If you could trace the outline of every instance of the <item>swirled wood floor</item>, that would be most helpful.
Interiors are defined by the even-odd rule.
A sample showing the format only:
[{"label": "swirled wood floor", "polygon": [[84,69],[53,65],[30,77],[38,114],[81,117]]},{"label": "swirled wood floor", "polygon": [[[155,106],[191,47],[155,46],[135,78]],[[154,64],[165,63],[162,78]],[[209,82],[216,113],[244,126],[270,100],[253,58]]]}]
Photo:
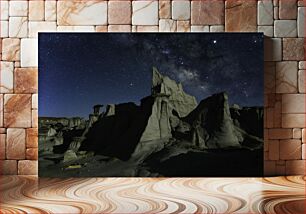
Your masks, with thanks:
[{"label": "swirled wood floor", "polygon": [[180,212],[185,213],[274,213],[280,214],[291,213],[295,214],[305,213],[305,177],[300,176],[265,178],[83,178],[57,179],[39,178],[28,176],[5,176],[0,178],[1,192],[1,213],[81,213],[146,213],[144,212],[155,213],[159,212],[166,213]]}]

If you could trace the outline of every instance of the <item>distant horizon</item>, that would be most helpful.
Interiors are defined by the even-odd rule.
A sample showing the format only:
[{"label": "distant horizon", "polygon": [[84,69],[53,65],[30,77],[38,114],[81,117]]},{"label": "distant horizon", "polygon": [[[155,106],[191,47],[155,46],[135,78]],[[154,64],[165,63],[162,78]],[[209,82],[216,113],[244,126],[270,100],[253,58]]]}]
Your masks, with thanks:
[{"label": "distant horizon", "polygon": [[[89,114],[92,114],[93,112],[93,106],[101,103],[96,103],[92,105],[91,111],[89,111],[87,116],[74,115],[70,116],[47,116],[43,115],[38,117],[41,118],[49,118],[47,117],[54,118],[68,118],[66,119],[73,118],[77,118],[77,117],[85,119],[88,118]],[[260,107],[263,107],[263,105],[261,106],[241,106],[235,103],[231,103],[230,100],[230,96],[229,99],[229,107],[232,107],[233,105],[237,105],[242,108]],[[120,104],[125,104],[123,103],[109,103],[102,106],[104,107],[111,104],[117,105]],[[137,105],[138,106],[140,106],[140,102],[141,100],[140,98],[139,103],[132,102],[124,102],[127,103],[133,103]],[[198,99],[197,102],[198,104],[203,100],[209,97],[209,96],[208,96],[199,101]],[[211,96],[215,94],[211,94],[210,96]],[[219,92],[219,93],[223,93],[221,92],[223,91]],[[217,94],[219,94],[218,93],[214,93]]]},{"label": "distant horizon", "polygon": [[109,33],[105,34],[95,33],[39,33],[39,117],[79,117],[86,118],[93,111],[92,107],[97,104],[105,105],[132,102],[139,105],[141,99],[151,94],[152,66],[156,67],[162,75],[166,75],[177,82],[181,82],[185,92],[195,97],[198,103],[205,98],[218,92],[226,91],[229,96],[229,105],[237,104],[242,107],[263,107],[263,33],[197,33],[193,34],[167,33],[162,34],[150,33]]}]

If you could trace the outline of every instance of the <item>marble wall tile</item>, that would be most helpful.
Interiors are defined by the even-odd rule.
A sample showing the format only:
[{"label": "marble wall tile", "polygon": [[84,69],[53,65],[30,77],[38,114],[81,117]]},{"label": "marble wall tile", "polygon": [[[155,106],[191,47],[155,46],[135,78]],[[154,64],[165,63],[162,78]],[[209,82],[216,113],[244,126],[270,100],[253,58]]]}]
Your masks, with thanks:
[{"label": "marble wall tile", "polygon": [[15,93],[37,93],[38,91],[38,69],[36,68],[16,68],[15,70],[14,77],[15,85],[14,83],[15,89]]},{"label": "marble wall tile", "polygon": [[16,175],[17,173],[17,161],[15,160],[0,160],[0,165],[1,169],[0,171],[0,175]]},{"label": "marble wall tile", "polygon": [[203,1],[199,1],[193,0],[195,1],[191,1],[191,24],[194,25],[216,25],[220,24],[220,25],[224,24],[224,1],[217,0]]},{"label": "marble wall tile", "polygon": [[108,25],[108,32],[131,32],[131,25]]},{"label": "marble wall tile", "polygon": [[301,69],[305,70],[306,68],[306,61],[300,61],[299,64],[299,69]]},{"label": "marble wall tile", "polygon": [[132,25],[132,32],[137,32],[137,26]]},{"label": "marble wall tile", "polygon": [[14,63],[12,62],[7,62],[1,61],[0,64],[0,93],[12,93],[13,91],[13,77]]},{"label": "marble wall tile", "polygon": [[268,129],[268,138],[271,139],[291,139],[293,134],[293,133],[292,129],[275,128],[273,129]]},{"label": "marble wall tile", "polygon": [[304,60],[304,49],[305,51],[304,42],[304,38],[283,38],[283,60],[294,60],[298,61],[300,60]]},{"label": "marble wall tile", "polygon": [[11,127],[24,128],[31,127],[31,94],[5,94],[4,97],[4,126],[7,127]]},{"label": "marble wall tile", "polygon": [[279,18],[282,19],[296,19],[297,17],[297,0],[279,0]]},{"label": "marble wall tile", "polygon": [[131,1],[109,1],[108,4],[108,24],[118,24],[122,25],[127,24],[131,24]]},{"label": "marble wall tile", "polygon": [[277,37],[297,37],[297,24],[296,20],[275,20],[274,23],[274,36]]},{"label": "marble wall tile", "polygon": [[162,19],[170,19],[171,17],[171,1],[169,0],[167,1],[159,1],[159,18]]},{"label": "marble wall tile", "polygon": [[21,159],[25,159],[25,141],[26,137],[25,133],[25,129],[19,128],[8,128],[7,131],[6,151],[6,155],[7,159],[17,159],[15,160]]},{"label": "marble wall tile", "polygon": [[29,148],[27,149],[26,150],[26,159],[29,160],[38,160],[38,149],[36,148]]},{"label": "marble wall tile", "polygon": [[57,14],[56,13],[56,9],[57,1],[53,0],[47,0],[49,1],[45,1],[45,20],[48,21],[56,21]]},{"label": "marble wall tile", "polygon": [[26,129],[26,147],[29,148],[37,148],[38,146],[38,129],[36,128],[30,128]]},{"label": "marble wall tile", "polygon": [[102,26],[96,26],[95,29],[96,32],[107,32],[108,26],[106,25]]},{"label": "marble wall tile", "polygon": [[57,32],[95,32],[95,30],[94,26],[57,26]]},{"label": "marble wall tile", "polygon": [[175,20],[169,19],[160,19],[159,22],[159,32],[176,32],[177,28],[177,25]]},{"label": "marble wall tile", "polygon": [[2,60],[11,61],[16,61],[20,60],[20,39],[14,38],[6,38],[2,40]]},{"label": "marble wall tile", "polygon": [[305,13],[306,7],[299,7],[298,10],[297,25],[298,33],[298,37],[305,37],[306,33],[305,32]]},{"label": "marble wall tile", "polygon": [[300,7],[305,7],[306,5],[305,1],[303,0],[298,0],[297,5]]},{"label": "marble wall tile", "polygon": [[19,161],[18,162],[18,175],[37,175],[38,171],[38,161],[34,160],[21,160]]},{"label": "marble wall tile", "polygon": [[198,25],[195,25],[191,26],[191,32],[209,32],[209,26],[208,25],[196,26]]},{"label": "marble wall tile", "polygon": [[306,113],[305,102],[306,102],[305,98],[305,94],[286,94],[282,95],[282,113]]},{"label": "marble wall tile", "polygon": [[69,1],[63,0],[59,0],[57,3],[57,24],[66,26],[75,25],[107,25],[107,1],[93,0],[82,1],[74,0]]},{"label": "marble wall tile", "polygon": [[302,143],[306,143],[306,128],[303,128],[302,131]]},{"label": "marble wall tile", "polygon": [[306,85],[305,80],[306,76],[305,75],[305,70],[299,70],[298,73],[298,89],[299,93],[304,93],[306,92],[305,89],[305,83]]},{"label": "marble wall tile", "polygon": [[208,31],[213,32],[224,32],[225,30],[225,29],[224,25],[212,25],[211,27],[210,25],[210,30]]},{"label": "marble wall tile", "polygon": [[305,160],[306,158],[306,144],[302,144],[302,159]]},{"label": "marble wall tile", "polygon": [[4,111],[3,106],[3,94],[0,94],[0,127],[3,127],[3,113],[4,115],[3,109]]},{"label": "marble wall tile", "polygon": [[285,62],[277,62],[276,65],[276,93],[296,93],[297,91],[297,62],[292,61],[289,61]]},{"label": "marble wall tile", "polygon": [[9,16],[28,16],[28,1],[25,1],[22,0],[18,1],[9,1]]},{"label": "marble wall tile", "polygon": [[177,32],[190,32],[190,22],[188,21],[177,21]]},{"label": "marble wall tile", "polygon": [[38,128],[38,110],[32,110],[31,123],[33,128]]},{"label": "marble wall tile", "polygon": [[38,109],[38,94],[32,94],[32,109]]},{"label": "marble wall tile", "polygon": [[21,39],[21,67],[37,67],[38,65],[38,40],[33,38],[34,39],[25,38],[27,39]]},{"label": "marble wall tile", "polygon": [[301,139],[302,137],[302,129],[300,128],[294,128],[293,131],[293,138],[296,139]]},{"label": "marble wall tile", "polygon": [[9,35],[8,31],[9,27],[8,29],[8,23],[10,22],[6,21],[0,21],[0,37],[3,38],[8,37]]},{"label": "marble wall tile", "polygon": [[158,1],[153,0],[151,1],[133,1],[132,4],[132,24],[135,25],[158,25]]},{"label": "marble wall tile", "polygon": [[2,160],[6,159],[6,134],[0,134],[0,159]]},{"label": "marble wall tile", "polygon": [[245,32],[257,32],[257,1],[255,0],[228,0],[226,1],[225,14],[225,31],[230,32],[236,31]]},{"label": "marble wall tile", "polygon": [[28,18],[26,17],[10,17],[9,20],[9,36],[11,37],[26,38],[28,34]]},{"label": "marble wall tile", "polygon": [[279,18],[279,7],[274,7],[273,14],[273,16],[274,20],[278,20]]},{"label": "marble wall tile", "polygon": [[32,37],[37,38],[38,36],[38,32],[56,32],[57,30],[56,22],[49,22],[43,21],[45,22],[39,21],[30,21],[29,24],[29,37]]},{"label": "marble wall tile", "polygon": [[258,6],[257,10],[258,14],[257,17],[257,24],[260,25],[273,25],[273,1],[271,0],[261,0],[259,1],[258,2]]},{"label": "marble wall tile", "polygon": [[1,1],[0,2],[0,20],[8,20],[9,16],[9,2],[5,0]]},{"label": "marble wall tile", "polygon": [[20,61],[15,61],[14,64],[15,69],[16,68],[20,68]]},{"label": "marble wall tile", "polygon": [[280,150],[279,149],[280,154],[280,159],[283,160],[297,160],[301,159],[301,140],[289,139],[291,140],[280,140],[280,146],[279,144]]},{"label": "marble wall tile", "polygon": [[177,20],[189,20],[190,18],[190,2],[188,1],[182,1],[174,0],[176,1],[172,1],[172,19]]},{"label": "marble wall tile", "polygon": [[305,126],[305,114],[283,114],[282,117],[282,127],[285,128],[304,128]]},{"label": "marble wall tile", "polygon": [[2,40],[4,39],[0,38],[0,56],[2,53]]},{"label": "marble wall tile", "polygon": [[45,13],[44,15],[45,9],[45,2],[40,0],[37,0],[33,1],[29,1],[29,16],[28,16],[30,21],[43,21],[45,18]]},{"label": "marble wall tile", "polygon": [[272,26],[258,26],[258,27],[257,31],[260,32],[264,33],[265,36],[269,37],[273,37],[274,35],[274,27]]},{"label": "marble wall tile", "polygon": [[138,25],[140,26],[136,26],[136,31],[139,32],[158,32],[159,28],[158,30],[158,26],[142,26]]}]

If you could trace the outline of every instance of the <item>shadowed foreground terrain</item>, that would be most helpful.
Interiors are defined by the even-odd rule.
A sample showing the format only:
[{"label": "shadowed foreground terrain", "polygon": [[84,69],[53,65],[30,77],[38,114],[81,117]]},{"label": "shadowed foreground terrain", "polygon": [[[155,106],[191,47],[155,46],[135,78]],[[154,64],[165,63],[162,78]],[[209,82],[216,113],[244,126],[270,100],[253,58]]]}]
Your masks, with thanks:
[{"label": "shadowed foreground terrain", "polygon": [[151,95],[142,99],[139,106],[134,103],[99,105],[94,105],[94,111],[87,120],[82,118],[55,118],[39,117],[39,175],[45,177],[64,177],[111,176],[140,176],[144,177],[175,176],[261,176],[263,172],[263,107],[241,107],[237,105],[229,106],[228,97],[225,92],[214,94],[204,99],[198,104],[194,97],[184,92],[182,85],[159,73],[156,68],[153,68],[152,85]]}]

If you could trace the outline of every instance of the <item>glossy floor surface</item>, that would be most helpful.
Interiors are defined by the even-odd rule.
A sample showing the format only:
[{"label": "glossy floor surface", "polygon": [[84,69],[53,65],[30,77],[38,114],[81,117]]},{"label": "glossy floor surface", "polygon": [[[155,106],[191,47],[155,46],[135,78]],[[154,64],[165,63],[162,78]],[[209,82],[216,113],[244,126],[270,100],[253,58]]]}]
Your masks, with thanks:
[{"label": "glossy floor surface", "polygon": [[86,178],[56,179],[40,178],[28,176],[5,176],[0,178],[1,192],[0,196],[1,200],[1,213],[118,213],[172,213],[176,212],[187,213],[267,213],[271,214],[274,213],[283,214],[287,213],[300,214],[305,213],[305,177],[301,176],[262,178]]}]

